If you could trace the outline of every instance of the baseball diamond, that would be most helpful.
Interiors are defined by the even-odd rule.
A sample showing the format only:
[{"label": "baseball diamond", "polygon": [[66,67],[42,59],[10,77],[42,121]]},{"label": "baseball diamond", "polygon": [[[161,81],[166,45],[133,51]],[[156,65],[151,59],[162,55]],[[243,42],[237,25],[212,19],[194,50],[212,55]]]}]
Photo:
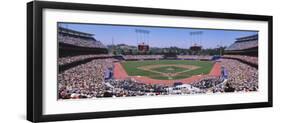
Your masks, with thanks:
[{"label": "baseball diamond", "polygon": [[149,60],[145,61],[126,61],[121,63],[124,68],[129,76],[141,76],[148,77],[153,79],[166,80],[172,80],[188,78],[189,77],[200,74],[202,75],[207,74],[209,73],[213,65],[213,63],[209,61],[205,61],[187,60],[156,60],[158,61],[152,60]]}]

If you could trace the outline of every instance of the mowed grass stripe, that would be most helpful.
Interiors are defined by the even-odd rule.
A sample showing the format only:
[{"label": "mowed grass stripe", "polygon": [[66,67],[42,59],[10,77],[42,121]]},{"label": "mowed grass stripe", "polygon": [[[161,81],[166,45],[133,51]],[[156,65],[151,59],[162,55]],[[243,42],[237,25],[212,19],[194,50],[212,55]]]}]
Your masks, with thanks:
[{"label": "mowed grass stripe", "polygon": [[210,61],[206,61],[188,60],[147,60],[143,61],[126,61],[121,63],[124,68],[129,76],[144,76],[149,77],[155,79],[164,80],[168,80],[169,78],[158,73],[138,69],[138,67],[150,65],[167,64],[175,64],[192,65],[197,66],[200,68],[184,72],[172,78],[175,79],[182,79],[187,78],[193,75],[204,74],[208,74],[212,68],[213,67],[213,63]]},{"label": "mowed grass stripe", "polygon": [[160,67],[151,69],[152,70],[164,73],[181,72],[186,70],[190,70],[186,68],[184,68],[173,66],[162,66],[164,67]]}]

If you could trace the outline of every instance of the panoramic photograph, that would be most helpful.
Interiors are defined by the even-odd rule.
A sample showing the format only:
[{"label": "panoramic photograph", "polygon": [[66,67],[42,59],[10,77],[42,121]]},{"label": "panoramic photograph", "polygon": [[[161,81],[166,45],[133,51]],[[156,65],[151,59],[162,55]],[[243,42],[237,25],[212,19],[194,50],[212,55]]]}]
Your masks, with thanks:
[{"label": "panoramic photograph", "polygon": [[209,29],[205,28],[168,27],[121,25],[57,22],[57,29],[58,56],[57,63],[58,70],[57,79],[57,100],[72,99],[88,99],[109,98],[132,97],[181,95],[212,94],[244,93],[255,92],[259,91],[258,78],[258,31],[250,30]]}]

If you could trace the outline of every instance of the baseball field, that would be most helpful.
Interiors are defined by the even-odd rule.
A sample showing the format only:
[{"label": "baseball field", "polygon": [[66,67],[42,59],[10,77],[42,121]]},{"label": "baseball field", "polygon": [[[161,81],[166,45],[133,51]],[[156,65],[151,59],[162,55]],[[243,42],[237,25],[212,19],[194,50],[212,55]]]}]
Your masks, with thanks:
[{"label": "baseball field", "polygon": [[175,80],[182,79],[190,77],[194,75],[202,75],[209,74],[211,70],[213,67],[213,62],[209,61],[188,60],[147,60],[143,61],[125,61],[121,63],[126,72],[129,76],[141,76],[148,77],[153,79],[162,80]]}]

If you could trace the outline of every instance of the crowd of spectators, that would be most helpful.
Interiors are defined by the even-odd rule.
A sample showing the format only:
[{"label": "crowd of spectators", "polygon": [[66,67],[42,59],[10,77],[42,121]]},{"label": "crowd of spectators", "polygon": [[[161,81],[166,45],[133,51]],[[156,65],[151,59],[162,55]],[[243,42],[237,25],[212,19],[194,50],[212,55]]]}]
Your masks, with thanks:
[{"label": "crowd of spectators", "polygon": [[61,73],[58,74],[58,91],[59,99],[67,99],[84,98],[101,97],[103,96],[106,89],[105,90],[106,87],[104,83],[105,74],[105,70],[113,67],[112,60],[114,59],[96,59],[84,64],[82,64],[72,68],[66,70]]},{"label": "crowd of spectators", "polygon": [[227,48],[224,50],[242,50],[251,48],[258,47],[258,40],[252,40],[250,41],[236,42],[231,45]]},{"label": "crowd of spectators", "polygon": [[106,84],[108,88],[107,87],[107,92],[110,92],[113,97],[117,97],[132,96],[141,96],[145,95],[147,96],[151,94],[154,95],[163,95],[167,94],[167,91],[165,89],[167,86],[156,84],[146,84],[138,82],[135,80],[130,79],[122,80],[108,79],[110,80],[106,80]]},{"label": "crowd of spectators", "polygon": [[[123,56],[125,60],[155,60],[164,59],[164,55],[125,55]],[[212,58],[212,56],[206,55],[177,55],[177,58],[180,59],[184,59],[199,60],[211,60]]]},{"label": "crowd of spectators", "polygon": [[152,60],[163,59],[163,55],[125,55],[122,57],[126,60]]},{"label": "crowd of spectators", "polygon": [[209,76],[210,77],[206,77],[202,79],[196,81],[191,84],[193,87],[196,87],[200,89],[201,90],[203,90],[211,88],[222,83],[223,81],[223,80],[217,77]]},{"label": "crowd of spectators", "polygon": [[258,89],[258,69],[246,64],[236,60],[230,59],[220,59],[220,60],[222,67],[228,71],[227,78],[221,78],[211,77],[205,78],[201,80],[193,82],[191,85],[200,89],[200,93],[210,93],[208,92],[214,93],[233,92],[242,92],[257,91]]},{"label": "crowd of spectators", "polygon": [[69,35],[59,34],[58,36],[58,40],[59,42],[73,45],[78,46],[84,47],[97,48],[105,48],[105,47],[101,42],[96,40],[93,38],[86,38],[74,36]]},{"label": "crowd of spectators", "polygon": [[221,59],[221,63],[224,68],[228,70],[229,73],[228,74],[227,84],[228,88],[233,88],[234,91],[257,91],[258,89],[258,69],[254,67],[251,67],[251,66],[233,59]]},{"label": "crowd of spectators", "polygon": [[212,56],[208,55],[178,55],[177,58],[180,59],[186,59],[199,60],[211,60],[212,58]]},{"label": "crowd of spectators", "polygon": [[225,55],[222,57],[229,58],[233,58],[242,60],[253,64],[258,65],[258,57],[253,56],[239,55]]},{"label": "crowd of spectators", "polygon": [[97,58],[106,57],[110,57],[113,55],[105,54],[97,54],[93,55],[85,55],[71,56],[58,58],[58,65],[63,65],[78,61],[84,60],[90,58]]},{"label": "crowd of spectators", "polygon": [[151,84],[145,84],[129,78],[122,80],[117,80],[113,78],[105,79],[105,70],[110,68],[114,68],[113,62],[117,59],[109,58],[104,59],[95,59],[87,63],[79,65],[75,67],[66,70],[59,74],[58,75],[58,91],[59,99],[67,99],[88,98],[115,97],[145,96],[158,95],[188,94],[209,93],[239,92],[258,91],[258,72],[257,68],[252,67],[248,65],[237,60],[231,59],[225,59],[223,58],[219,60],[221,66],[228,71],[228,77],[226,78],[210,76],[205,77],[199,80],[196,80],[190,84],[171,85]]},{"label": "crowd of spectators", "polygon": [[258,89],[258,69],[256,68],[241,62],[237,60],[231,59],[220,59],[220,64],[221,62],[222,67],[228,71],[227,78],[220,77],[216,77],[208,76],[202,79],[198,80],[195,81],[190,84],[192,88],[183,88],[182,87],[181,92],[188,92],[188,94],[207,93],[215,93],[236,92],[244,92],[257,91]]}]

